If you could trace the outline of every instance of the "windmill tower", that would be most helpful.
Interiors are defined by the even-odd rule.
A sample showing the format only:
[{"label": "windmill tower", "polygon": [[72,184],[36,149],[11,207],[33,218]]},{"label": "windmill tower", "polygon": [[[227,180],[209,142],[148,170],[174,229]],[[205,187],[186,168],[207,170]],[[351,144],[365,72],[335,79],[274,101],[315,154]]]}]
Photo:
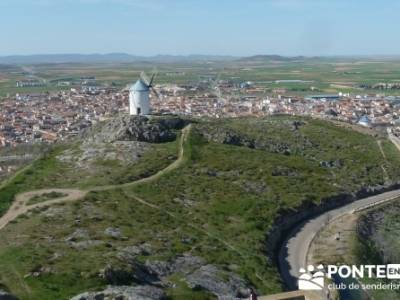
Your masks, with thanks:
[{"label": "windmill tower", "polygon": [[153,74],[150,81],[148,81],[146,76],[142,73],[139,80],[135,84],[130,87],[129,92],[129,105],[130,115],[150,115],[150,90],[152,89],[156,93],[152,86],[156,74]]}]

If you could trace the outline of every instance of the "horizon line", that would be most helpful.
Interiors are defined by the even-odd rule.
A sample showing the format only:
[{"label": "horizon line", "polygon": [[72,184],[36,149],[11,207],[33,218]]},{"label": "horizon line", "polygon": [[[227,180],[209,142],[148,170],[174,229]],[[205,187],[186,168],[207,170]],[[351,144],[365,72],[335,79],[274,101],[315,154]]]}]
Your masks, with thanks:
[{"label": "horizon line", "polygon": [[274,53],[268,54],[263,54],[259,53],[251,54],[236,55],[232,54],[204,54],[200,53],[178,54],[174,54],[162,53],[150,55],[135,54],[126,52],[64,52],[52,53],[44,52],[42,53],[16,54],[0,54],[0,58],[11,57],[43,56],[50,56],[73,55],[92,56],[97,55],[101,56],[112,55],[125,55],[133,57],[140,57],[149,58],[163,56],[180,57],[201,56],[208,57],[210,56],[223,57],[242,58],[260,56],[276,56],[292,58],[301,57],[309,58],[324,57],[388,57],[399,56],[400,58],[400,54],[313,54],[315,55],[307,54],[280,54]]}]

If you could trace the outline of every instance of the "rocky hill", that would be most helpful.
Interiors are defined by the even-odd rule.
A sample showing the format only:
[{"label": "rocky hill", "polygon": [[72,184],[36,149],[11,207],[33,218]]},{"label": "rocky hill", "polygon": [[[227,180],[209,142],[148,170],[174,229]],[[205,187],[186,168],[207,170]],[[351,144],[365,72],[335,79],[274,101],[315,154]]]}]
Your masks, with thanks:
[{"label": "rocky hill", "polygon": [[154,117],[150,119],[142,116],[122,116],[101,123],[87,131],[82,136],[82,140],[86,143],[111,143],[117,141],[134,141],[152,143],[162,143],[174,141],[176,139],[177,131],[182,129],[188,122],[183,119],[176,117],[168,117],[162,118]]},{"label": "rocky hill", "polygon": [[276,245],[268,235],[277,223],[289,215],[298,214],[307,208],[329,206],[326,202],[378,186],[389,186],[400,179],[400,154],[388,140],[381,138],[379,145],[375,138],[321,121],[292,117],[246,118],[222,120],[198,120],[182,131],[189,121],[174,117],[155,117],[151,118],[122,117],[99,124],[70,144],[57,146],[0,190],[0,212],[4,213],[18,192],[60,187],[79,189],[87,192],[83,199],[33,210],[10,223],[1,231],[0,248],[0,287],[21,299],[174,299],[238,299],[247,297],[249,287],[253,287],[261,294],[280,292],[283,287],[273,258],[266,256]]}]

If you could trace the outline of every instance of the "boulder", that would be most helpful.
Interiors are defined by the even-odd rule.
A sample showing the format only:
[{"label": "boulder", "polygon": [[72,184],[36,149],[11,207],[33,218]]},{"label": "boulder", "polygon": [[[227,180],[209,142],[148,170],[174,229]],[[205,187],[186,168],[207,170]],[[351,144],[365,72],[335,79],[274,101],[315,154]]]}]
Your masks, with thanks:
[{"label": "boulder", "polygon": [[121,238],[122,236],[121,230],[117,228],[107,227],[109,228],[106,228],[104,232],[105,234],[106,235],[111,237],[117,239]]},{"label": "boulder", "polygon": [[80,240],[89,240],[90,238],[88,230],[80,228],[76,230],[66,238],[65,237],[65,241],[70,243],[72,242],[76,242]]},{"label": "boulder", "polygon": [[[193,289],[201,289],[206,290],[212,293],[218,297],[218,299],[239,299],[248,296],[243,294],[246,290],[246,282],[242,279],[236,275],[232,273],[221,273],[218,268],[213,265],[207,265],[202,267],[186,277],[186,280],[189,286]],[[222,279],[222,277],[227,278],[226,280]]]},{"label": "boulder", "polygon": [[103,291],[97,292],[87,292],[76,296],[70,299],[73,300],[165,300],[166,298],[164,291],[158,288],[150,286],[137,286],[133,287],[129,286],[110,286]]},{"label": "boulder", "polygon": [[158,275],[146,266],[138,261],[134,260],[129,262],[129,264],[113,265],[108,265],[104,270],[100,272],[102,277],[105,279],[108,284],[115,285],[126,285],[134,283],[141,284],[153,284],[161,282]]},{"label": "boulder", "polygon": [[340,168],[344,165],[343,164],[342,160],[337,159],[337,160],[324,161],[320,161],[319,165],[322,167],[329,168]]},{"label": "boulder", "polygon": [[187,254],[168,261],[148,260],[144,263],[140,262],[134,257],[126,257],[127,260],[121,261],[119,266],[113,265],[109,265],[102,271],[102,275],[108,284],[114,285],[126,285],[135,284],[156,286],[166,288],[171,286],[169,276],[180,273],[191,289],[202,289],[214,294],[220,299],[235,299],[247,296],[247,285],[245,281],[232,272],[223,271],[212,265],[206,265],[202,258]]},{"label": "boulder", "polygon": [[14,296],[3,290],[0,290],[0,300],[17,300],[19,299]]},{"label": "boulder", "polygon": [[137,256],[147,256],[152,254],[152,248],[150,244],[145,243],[137,246],[136,245],[124,247],[125,248],[120,248],[118,254],[117,252],[117,257],[122,261],[128,263],[135,260]]}]

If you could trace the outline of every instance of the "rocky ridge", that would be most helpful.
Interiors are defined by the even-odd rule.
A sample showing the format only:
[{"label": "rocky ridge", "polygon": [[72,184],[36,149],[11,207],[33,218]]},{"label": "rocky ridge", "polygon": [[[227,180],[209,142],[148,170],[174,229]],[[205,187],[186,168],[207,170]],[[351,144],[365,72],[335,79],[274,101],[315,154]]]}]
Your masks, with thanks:
[{"label": "rocky ridge", "polygon": [[100,160],[109,161],[119,161],[125,163],[134,163],[139,160],[142,155],[151,148],[151,144],[170,142],[175,140],[177,136],[177,132],[185,126],[188,122],[178,117],[151,118],[140,116],[122,116],[107,120],[96,125],[84,132],[78,139],[84,141],[79,144],[78,148],[72,148],[65,151],[57,157],[62,162],[70,164],[74,164],[76,168],[88,170],[93,170],[93,164]]},{"label": "rocky ridge", "polygon": [[111,119],[94,127],[83,134],[83,137],[86,143],[111,143],[117,141],[134,141],[150,143],[160,143],[169,142],[175,140],[177,135],[176,131],[181,129],[187,125],[187,121],[178,117],[160,118],[151,118],[140,116],[124,116]]},{"label": "rocky ridge", "polygon": [[162,289],[150,286],[134,286],[136,287],[128,286],[109,286],[108,288],[102,291],[98,292],[87,292],[76,296],[70,299],[73,300],[117,300],[161,300],[167,299],[165,294]]},{"label": "rocky ridge", "polygon": [[143,263],[137,259],[137,255],[152,252],[144,243],[143,247],[127,247],[119,251],[117,255],[120,261],[119,265],[108,265],[100,274],[110,286],[129,286],[137,284],[140,286],[149,286],[157,288],[174,288],[174,284],[169,281],[169,276],[176,274],[182,274],[186,283],[191,289],[208,291],[222,300],[232,299],[241,299],[247,297],[247,283],[242,278],[231,272],[221,270],[215,266],[207,263],[201,258],[188,254],[169,261],[151,260],[147,260]]},{"label": "rocky ridge", "polygon": [[208,141],[224,144],[247,147],[251,149],[264,150],[272,153],[276,153],[290,155],[296,152],[300,152],[307,148],[311,148],[315,146],[309,139],[301,135],[299,131],[300,128],[306,124],[302,121],[291,121],[284,125],[291,130],[298,140],[296,146],[281,141],[270,139],[267,133],[263,136],[253,137],[246,134],[242,133],[235,129],[224,126],[219,127],[217,126],[212,127],[208,126],[198,126],[200,134]]}]

